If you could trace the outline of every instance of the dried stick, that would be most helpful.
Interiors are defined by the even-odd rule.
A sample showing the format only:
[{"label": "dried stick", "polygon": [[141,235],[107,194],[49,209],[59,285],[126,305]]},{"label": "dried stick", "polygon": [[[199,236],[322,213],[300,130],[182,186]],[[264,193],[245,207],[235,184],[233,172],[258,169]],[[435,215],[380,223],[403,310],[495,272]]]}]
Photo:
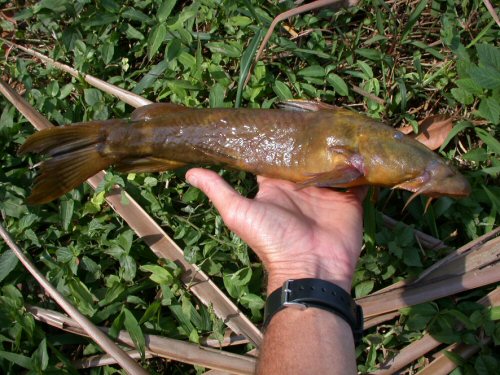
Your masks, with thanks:
[{"label": "dried stick", "polygon": [[118,364],[130,374],[148,375],[148,373],[136,362],[121,349],[105,334],[100,330],[86,317],[82,314],[57,291],[25,255],[22,251],[15,243],[3,226],[0,223],[0,235],[6,243],[12,250],[25,267],[31,274],[43,287],[48,294],[75,320],[76,324],[106,352],[115,359]]},{"label": "dried stick", "polygon": [[497,14],[495,9],[489,0],[483,0],[483,2],[494,20],[495,20],[496,24],[500,27],[500,20],[498,14]]},{"label": "dried stick", "polygon": [[[210,348],[202,347],[196,344],[190,343],[183,341],[154,335],[144,334],[145,338],[147,353],[159,357],[167,358],[185,363],[211,368],[236,374],[253,374],[256,361],[254,357],[241,355]],[[66,316],[55,311],[33,306],[28,306],[27,310],[38,320],[72,333],[84,336],[86,335],[74,320]],[[129,346],[133,346],[133,342],[128,332],[121,330],[117,337],[117,341]],[[107,328],[99,327],[102,331],[107,331]]]}]

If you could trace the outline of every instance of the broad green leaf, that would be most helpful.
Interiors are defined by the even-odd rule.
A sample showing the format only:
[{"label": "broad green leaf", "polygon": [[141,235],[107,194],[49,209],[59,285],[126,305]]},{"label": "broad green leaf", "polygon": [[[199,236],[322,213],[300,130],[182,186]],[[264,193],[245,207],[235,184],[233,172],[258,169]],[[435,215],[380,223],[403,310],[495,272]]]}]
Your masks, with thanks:
[{"label": "broad green leaf", "polygon": [[102,0],[100,3],[104,9],[105,9],[110,12],[114,13],[118,13],[120,9],[120,6],[116,1],[112,0]]},{"label": "broad green leaf", "polygon": [[60,213],[62,224],[62,226],[65,231],[68,230],[70,222],[71,222],[73,216],[74,208],[74,200],[72,199],[62,199],[60,205]]},{"label": "broad green leaf", "polygon": [[32,358],[22,355],[10,352],[2,351],[0,351],[0,358],[2,358],[17,365],[26,369],[31,370],[33,369],[33,362]]},{"label": "broad green leaf", "polygon": [[151,24],[154,22],[153,19],[148,16],[144,13],[134,8],[130,7],[126,7],[125,11],[122,12],[122,17],[132,20],[137,21],[142,23]]},{"label": "broad green leaf", "polygon": [[492,97],[482,98],[478,110],[478,114],[482,117],[490,121],[495,125],[499,123],[500,115],[500,102],[496,98]]},{"label": "broad green leaf", "polygon": [[19,261],[17,257],[13,251],[9,249],[0,255],[0,282],[6,278],[15,268]]},{"label": "broad green leaf", "polygon": [[325,69],[322,67],[318,65],[315,65],[304,68],[297,73],[299,76],[310,77],[324,77],[325,75]]},{"label": "broad green leaf", "polygon": [[455,82],[458,87],[466,91],[470,94],[475,95],[480,95],[483,93],[483,89],[478,85],[470,78],[461,78],[463,79],[459,79]]},{"label": "broad green leaf", "polygon": [[421,267],[422,265],[418,248],[414,247],[410,248],[408,248],[404,250],[403,256],[403,260],[406,265],[416,267]]},{"label": "broad green leaf", "polygon": [[374,286],[374,281],[372,280],[367,280],[360,283],[355,286],[355,294],[356,298],[359,298],[367,295],[373,290]]},{"label": "broad green leaf", "polygon": [[217,83],[213,85],[210,91],[209,98],[209,102],[210,108],[222,108],[224,103],[225,89],[221,84]]},{"label": "broad green leaf", "polygon": [[360,68],[364,74],[364,79],[367,80],[368,80],[374,77],[372,68],[365,62],[360,60],[356,62],[358,63],[357,64]]},{"label": "broad green leaf", "polygon": [[73,260],[74,256],[73,252],[67,247],[61,247],[56,250],[57,261],[64,263],[68,263]]},{"label": "broad green leaf", "polygon": [[381,51],[374,49],[363,48],[359,48],[355,50],[355,53],[370,60],[377,61],[379,61],[383,59],[383,55]]},{"label": "broad green leaf", "polygon": [[91,106],[97,105],[103,101],[102,92],[99,90],[92,88],[87,88],[89,89],[84,89],[84,98],[86,103]]},{"label": "broad green leaf", "polygon": [[79,280],[74,278],[70,278],[67,283],[69,288],[71,292],[71,296],[77,301],[78,307],[82,313],[88,316],[93,316],[96,310],[95,307],[95,301],[97,300],[90,292],[86,285]]},{"label": "broad green leaf", "polygon": [[109,42],[104,44],[101,49],[102,58],[105,64],[109,64],[112,60],[114,55],[114,44]]},{"label": "broad green leaf", "polygon": [[46,370],[49,362],[49,356],[47,350],[47,343],[45,337],[40,343],[38,347],[32,356],[34,368],[35,368],[42,371]]},{"label": "broad green leaf", "polygon": [[120,257],[120,264],[122,268],[121,277],[126,281],[131,281],[135,278],[136,272],[136,263],[135,259],[131,256],[127,254]]},{"label": "broad green leaf", "polygon": [[192,7],[187,7],[182,10],[182,11],[177,17],[176,19],[171,22],[169,22],[167,26],[169,31],[178,31],[182,30],[182,28],[185,22],[192,18],[196,16],[197,13],[195,9],[190,8]]},{"label": "broad green leaf", "polygon": [[144,76],[131,91],[137,94],[141,94],[145,89],[149,88],[153,85],[155,81],[159,79],[164,71],[168,68],[168,63],[164,60],[157,64],[153,66],[150,71],[146,74]]},{"label": "broad green leaf", "polygon": [[212,53],[219,53],[224,56],[231,57],[241,57],[242,53],[241,49],[237,46],[233,44],[230,44],[222,42],[210,42],[205,44],[206,47],[209,48]]},{"label": "broad green leaf", "polygon": [[500,72],[500,49],[492,44],[483,43],[481,44],[477,44],[476,47],[480,64],[485,66],[489,66]]},{"label": "broad green leaf", "polygon": [[165,39],[167,31],[165,24],[159,24],[154,26],[152,30],[148,39],[148,58],[151,60],[157,52],[159,48]]},{"label": "broad green leaf", "polygon": [[494,321],[496,320],[500,320],[500,306],[493,306],[488,309],[488,315],[489,319]]},{"label": "broad green leaf", "polygon": [[68,1],[66,0],[43,0],[34,6],[34,9],[35,13],[39,12],[44,9],[48,9],[48,10],[56,13],[60,13],[65,12]]},{"label": "broad green leaf", "polygon": [[473,95],[467,90],[466,90],[462,88],[452,88],[451,91],[453,97],[459,102],[465,105],[469,105],[473,103],[474,99]]},{"label": "broad green leaf", "polygon": [[273,86],[273,91],[275,92],[279,99],[284,101],[288,100],[293,99],[293,96],[290,90],[286,84],[281,81],[277,80]]},{"label": "broad green leaf", "polygon": [[155,282],[159,284],[166,284],[168,285],[172,283],[174,279],[172,274],[166,269],[158,265],[143,265],[139,267],[139,269],[144,272],[151,272],[150,279]]},{"label": "broad green leaf", "polygon": [[132,246],[134,234],[135,233],[131,230],[126,230],[118,236],[117,241],[118,245],[128,253],[130,250]]},{"label": "broad green leaf", "polygon": [[170,16],[171,12],[174,7],[176,3],[176,0],[164,0],[158,9],[156,16],[158,21],[159,22],[163,22]]},{"label": "broad green leaf", "polygon": [[468,73],[475,83],[481,87],[488,89],[500,89],[500,71],[493,68],[489,66],[473,66],[469,68]]},{"label": "broad green leaf", "polygon": [[125,34],[129,39],[133,39],[142,40],[145,38],[143,34],[138,30],[131,25],[127,23],[126,27]]},{"label": "broad green leaf", "polygon": [[140,326],[132,312],[126,308],[123,309],[124,317],[124,325],[126,329],[130,335],[135,345],[135,347],[141,355],[141,357],[144,361],[145,355],[145,340],[144,335],[140,327]]}]

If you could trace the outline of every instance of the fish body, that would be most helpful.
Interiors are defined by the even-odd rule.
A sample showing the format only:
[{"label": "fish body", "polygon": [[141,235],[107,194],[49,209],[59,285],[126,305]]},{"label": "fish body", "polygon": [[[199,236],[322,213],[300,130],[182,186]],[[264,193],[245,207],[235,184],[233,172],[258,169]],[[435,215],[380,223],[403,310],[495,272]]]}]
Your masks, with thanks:
[{"label": "fish body", "polygon": [[318,108],[306,111],[283,109],[193,109],[171,104],[155,104],[139,108],[133,113],[130,120],[97,121],[43,130],[29,138],[21,148],[19,153],[34,152],[46,154],[51,158],[41,163],[41,174],[29,199],[29,203],[46,203],[69,191],[99,171],[113,165],[118,171],[129,172],[161,171],[188,165],[221,165],[269,177],[289,180],[305,186],[338,187],[351,187],[365,184],[400,188],[430,196],[467,196],[471,190],[467,180],[437,155],[423,145],[392,128],[348,110]]}]

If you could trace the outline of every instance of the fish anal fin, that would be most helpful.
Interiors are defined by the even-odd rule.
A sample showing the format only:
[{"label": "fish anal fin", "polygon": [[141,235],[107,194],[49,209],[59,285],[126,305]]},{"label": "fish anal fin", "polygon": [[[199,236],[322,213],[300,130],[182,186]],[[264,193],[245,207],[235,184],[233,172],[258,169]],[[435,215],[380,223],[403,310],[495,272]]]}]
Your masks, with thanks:
[{"label": "fish anal fin", "polygon": [[295,100],[289,100],[278,103],[279,107],[286,110],[308,112],[313,112],[327,110],[336,110],[340,108],[329,104],[317,101],[307,100],[293,99]]},{"label": "fish anal fin", "polygon": [[302,187],[314,186],[319,187],[347,187],[362,184],[365,180],[362,172],[357,168],[351,165],[347,165],[330,171],[314,174],[310,178],[298,184]]},{"label": "fish anal fin", "polygon": [[115,164],[115,169],[120,172],[128,173],[135,172],[158,172],[175,169],[185,166],[187,164],[180,162],[174,161],[153,157],[146,157],[142,158],[128,158],[120,160],[119,162]]},{"label": "fish anal fin", "polygon": [[131,121],[140,121],[138,120],[148,121],[154,118],[159,117],[166,115],[170,113],[175,113],[190,110],[190,108],[180,105],[172,103],[155,103],[147,105],[138,108],[132,112],[131,117]]}]

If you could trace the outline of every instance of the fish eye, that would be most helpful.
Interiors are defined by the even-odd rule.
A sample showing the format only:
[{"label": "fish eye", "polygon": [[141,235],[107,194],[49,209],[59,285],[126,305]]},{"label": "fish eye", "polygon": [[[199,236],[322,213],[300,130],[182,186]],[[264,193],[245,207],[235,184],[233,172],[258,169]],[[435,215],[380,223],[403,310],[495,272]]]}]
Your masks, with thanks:
[{"label": "fish eye", "polygon": [[402,133],[398,131],[396,133],[395,131],[393,138],[397,140],[402,140],[404,136],[403,133]]}]

